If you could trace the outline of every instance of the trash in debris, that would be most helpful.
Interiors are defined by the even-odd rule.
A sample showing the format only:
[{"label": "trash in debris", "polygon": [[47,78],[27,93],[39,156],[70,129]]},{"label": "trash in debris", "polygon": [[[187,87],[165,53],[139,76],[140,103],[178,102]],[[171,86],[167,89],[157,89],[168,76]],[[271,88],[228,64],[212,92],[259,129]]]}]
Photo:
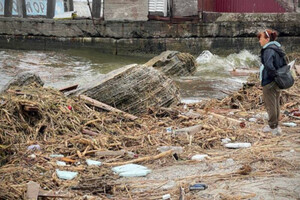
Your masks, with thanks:
[{"label": "trash in debris", "polygon": [[36,155],[34,154],[32,154],[27,157],[34,159],[36,158]]},{"label": "trash in debris", "polygon": [[49,156],[52,158],[61,158],[65,156],[61,154],[60,154],[53,154]]},{"label": "trash in debris", "polygon": [[293,149],[291,149],[290,152],[293,153],[296,151]]},{"label": "trash in debris", "polygon": [[287,123],[282,123],[282,125],[289,127],[295,127],[298,125],[296,123],[292,122],[285,122]]},{"label": "trash in debris", "polygon": [[268,115],[267,112],[261,112],[253,116],[254,118],[266,120],[268,119]]},{"label": "trash in debris", "polygon": [[203,154],[198,154],[193,156],[192,155],[191,160],[195,160],[199,161],[204,160],[209,157],[207,156],[209,155]]},{"label": "trash in debris", "polygon": [[100,161],[90,160],[92,159],[87,159],[86,162],[88,166],[93,166],[91,165],[100,166],[102,163]]},{"label": "trash in debris", "polygon": [[257,119],[255,118],[249,118],[248,121],[251,122],[257,122]]},{"label": "trash in debris", "polygon": [[141,165],[133,164],[127,164],[125,165],[114,167],[111,169],[116,173],[120,175],[118,176],[129,177],[134,177],[145,176],[151,172],[148,168]]},{"label": "trash in debris", "polygon": [[59,160],[69,163],[74,163],[77,161],[66,157],[63,157]]},{"label": "trash in debris", "polygon": [[251,143],[228,143],[224,145],[225,147],[235,149],[242,148],[246,148],[251,147]]},{"label": "trash in debris", "polygon": [[40,150],[41,149],[40,145],[36,144],[38,145],[32,145],[28,146],[27,150],[34,150],[32,151],[36,150]]},{"label": "trash in debris", "polygon": [[70,110],[72,110],[72,106],[68,105],[67,108]]},{"label": "trash in debris", "polygon": [[62,161],[56,161],[56,164],[59,166],[66,166],[66,163]]},{"label": "trash in debris", "polygon": [[240,122],[240,126],[241,128],[245,128],[246,125],[245,122]]},{"label": "trash in debris", "polygon": [[196,183],[198,184],[194,184],[189,187],[189,189],[190,191],[195,190],[204,190],[208,188],[209,187],[205,184],[201,183]]},{"label": "trash in debris", "polygon": [[172,132],[172,127],[168,127],[167,129],[166,127],[166,132],[168,133],[172,133],[173,131]]},{"label": "trash in debris", "polygon": [[173,150],[173,153],[177,153],[178,154],[183,153],[183,147],[177,146],[161,146],[157,148],[158,151],[163,152],[170,151],[168,150]]},{"label": "trash in debris", "polygon": [[295,116],[300,116],[300,111],[296,111],[292,112],[292,115]]},{"label": "trash in debris", "polygon": [[171,195],[170,194],[166,194],[162,196],[162,198],[163,200],[167,200],[171,198]]},{"label": "trash in debris", "polygon": [[133,153],[135,152],[128,152],[130,151],[126,152],[126,155],[131,158],[138,158],[138,154]]},{"label": "trash in debris", "polygon": [[221,143],[224,144],[226,144],[232,141],[231,140],[230,138],[223,138],[225,139],[221,139]]},{"label": "trash in debris", "polygon": [[56,169],[56,173],[58,177],[58,178],[67,180],[71,180],[77,176],[78,174],[78,172],[64,171],[62,171],[58,169]]}]

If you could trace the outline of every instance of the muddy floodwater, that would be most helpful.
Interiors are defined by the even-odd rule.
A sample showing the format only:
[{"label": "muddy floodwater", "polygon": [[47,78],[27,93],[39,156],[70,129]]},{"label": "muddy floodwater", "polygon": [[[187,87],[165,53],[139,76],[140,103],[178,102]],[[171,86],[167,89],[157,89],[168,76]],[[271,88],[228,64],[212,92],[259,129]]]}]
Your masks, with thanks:
[{"label": "muddy floodwater", "polygon": [[[4,85],[18,73],[25,71],[37,73],[45,83],[45,85],[56,88],[60,88],[75,84],[84,84],[101,76],[113,70],[132,63],[143,64],[152,58],[150,57],[119,56],[100,53],[94,50],[68,50],[46,51],[5,50],[3,48],[0,52],[0,89]],[[212,98],[220,98],[229,93],[240,88],[247,78],[244,74],[237,76],[230,73],[234,70],[246,72],[254,72],[258,70],[259,62],[259,57],[248,51],[244,50],[237,54],[231,54],[226,57],[222,57],[215,55],[208,51],[201,52],[196,56],[197,64],[197,71],[193,76],[177,77],[172,77],[180,89],[183,102],[188,103],[198,102],[203,99]]]}]

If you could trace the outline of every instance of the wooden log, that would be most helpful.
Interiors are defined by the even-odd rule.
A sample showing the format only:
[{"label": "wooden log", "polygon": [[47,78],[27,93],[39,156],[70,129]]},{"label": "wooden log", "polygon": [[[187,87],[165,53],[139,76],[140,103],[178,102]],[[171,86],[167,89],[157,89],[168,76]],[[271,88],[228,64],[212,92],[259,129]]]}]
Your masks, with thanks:
[{"label": "wooden log", "polygon": [[29,200],[37,200],[39,195],[40,184],[39,184],[35,182],[31,181],[27,183],[27,188],[26,199]]},{"label": "wooden log", "polygon": [[167,75],[178,76],[190,75],[194,73],[196,70],[196,63],[195,58],[191,55],[187,53],[181,53],[177,51],[169,51],[169,50],[163,52],[159,55],[155,57],[148,61],[145,65],[154,67],[154,68],[158,69]]},{"label": "wooden log", "polygon": [[85,100],[87,103],[88,104],[104,110],[117,113],[121,113],[127,118],[132,120],[136,120],[138,117],[135,116],[125,112],[113,107],[101,102],[91,98],[84,95],[79,95],[79,98]]},{"label": "wooden log", "polygon": [[152,67],[148,67],[144,65],[129,65],[113,71],[98,79],[89,83],[88,85],[82,86],[76,90],[71,92],[69,95],[85,95],[93,99],[114,107],[118,109],[131,114],[144,113],[148,112],[150,107],[158,108],[163,107],[168,107],[174,104],[178,104],[180,101],[180,95],[178,87],[175,85],[174,81]]},{"label": "wooden log", "polygon": [[109,166],[115,166],[129,164],[133,163],[137,163],[145,161],[154,160],[164,157],[168,156],[173,154],[173,150],[168,150],[170,151],[163,152],[157,155],[152,156],[148,156],[139,158],[133,160],[122,162],[108,163],[104,163],[104,165]]},{"label": "wooden log", "polygon": [[59,91],[64,93],[65,92],[66,92],[77,89],[78,85],[77,83],[76,85],[74,85],[66,87],[59,89]]}]

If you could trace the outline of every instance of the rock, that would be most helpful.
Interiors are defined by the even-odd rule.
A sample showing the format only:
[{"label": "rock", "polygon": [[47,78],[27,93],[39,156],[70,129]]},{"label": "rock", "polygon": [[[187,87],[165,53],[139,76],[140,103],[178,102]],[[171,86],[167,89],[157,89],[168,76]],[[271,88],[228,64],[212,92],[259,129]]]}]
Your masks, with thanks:
[{"label": "rock", "polygon": [[90,84],[79,88],[73,94],[79,95],[83,94],[89,97],[132,114],[141,113],[148,111],[148,107],[168,107],[173,104],[176,104],[180,102],[180,96],[178,88],[171,79],[152,67],[148,67],[144,65],[138,65],[129,65],[111,72],[99,80],[92,81]]},{"label": "rock", "polygon": [[35,83],[40,86],[43,86],[44,84],[44,83],[38,75],[31,73],[27,72],[23,72],[16,75],[18,76],[15,77],[4,86],[0,92],[1,93],[7,90],[12,86],[24,86],[29,85],[33,83]]},{"label": "rock", "polygon": [[158,69],[164,73],[166,75],[177,76],[181,76],[190,75],[194,73],[196,69],[196,63],[195,59],[191,54],[185,53],[181,53],[177,51],[165,51],[160,54],[160,55],[155,57],[148,61],[145,65],[154,67],[154,68]]}]

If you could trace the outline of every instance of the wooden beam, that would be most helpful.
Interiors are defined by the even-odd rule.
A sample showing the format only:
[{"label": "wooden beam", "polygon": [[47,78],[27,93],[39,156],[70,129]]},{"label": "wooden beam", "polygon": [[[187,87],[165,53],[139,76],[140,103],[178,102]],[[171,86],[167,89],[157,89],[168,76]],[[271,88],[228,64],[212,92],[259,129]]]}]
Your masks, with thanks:
[{"label": "wooden beam", "polygon": [[12,8],[13,0],[3,0],[5,1],[4,6],[4,17],[11,17],[12,15]]},{"label": "wooden beam", "polygon": [[74,85],[66,87],[59,89],[60,92],[65,92],[77,89],[78,85],[77,83],[76,85]]},{"label": "wooden beam", "polygon": [[53,18],[55,14],[55,10],[56,0],[47,0],[47,18],[53,19],[51,18]]},{"label": "wooden beam", "polygon": [[87,103],[88,104],[104,110],[117,113],[121,113],[127,118],[131,120],[136,120],[138,117],[135,116],[120,110],[116,108],[110,106],[106,104],[91,98],[84,95],[79,95],[79,98],[85,100]]}]

